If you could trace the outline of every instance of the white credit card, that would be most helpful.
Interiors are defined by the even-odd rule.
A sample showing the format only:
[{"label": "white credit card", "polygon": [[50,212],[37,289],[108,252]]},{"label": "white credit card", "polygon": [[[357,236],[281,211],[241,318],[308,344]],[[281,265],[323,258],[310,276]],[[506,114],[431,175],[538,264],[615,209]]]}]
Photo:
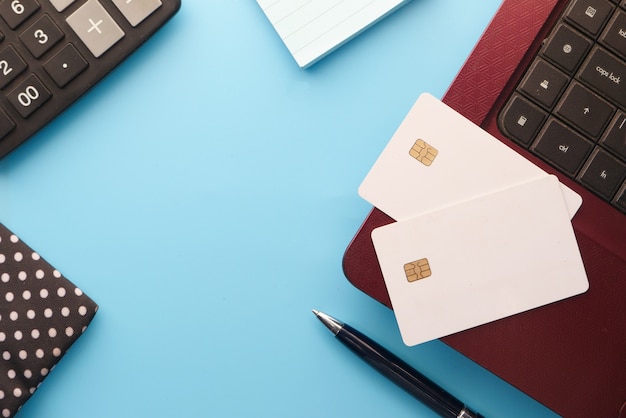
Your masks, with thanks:
[{"label": "white credit card", "polygon": [[[414,105],[359,187],[359,195],[395,220],[407,219],[413,216],[499,190],[518,183],[548,176],[547,173],[511,149],[430,94],[422,94]],[[561,186],[571,219],[582,204],[581,197],[565,185]]]},{"label": "white credit card", "polygon": [[540,178],[451,206],[378,228],[372,232],[372,239],[403,339],[407,345],[414,345],[454,333],[572,296],[587,291],[588,282],[570,220],[570,214],[563,198],[561,185],[553,175]]},{"label": "white credit card", "polygon": [[400,6],[411,0],[256,0],[300,67],[306,68]]}]

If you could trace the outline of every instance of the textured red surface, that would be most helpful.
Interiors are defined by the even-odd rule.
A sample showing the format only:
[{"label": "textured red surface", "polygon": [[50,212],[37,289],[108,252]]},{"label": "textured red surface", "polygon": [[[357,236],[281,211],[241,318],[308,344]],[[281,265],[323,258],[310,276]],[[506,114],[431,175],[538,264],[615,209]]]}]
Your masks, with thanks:
[{"label": "textured red surface", "polygon": [[[443,341],[565,417],[618,417],[626,398],[626,266],[625,223],[623,215],[611,211],[600,220],[602,225],[597,229],[597,214],[604,204],[566,179],[560,179],[582,195],[585,202],[574,223],[590,283],[590,290],[582,295],[447,337]],[[444,97],[446,103],[500,139],[495,118],[498,109],[511,87],[509,79],[514,81],[527,64],[524,51],[540,42],[543,23],[564,3],[556,0],[526,1],[506,0]],[[356,287],[387,306],[391,306],[370,236],[372,229],[394,221],[374,207],[347,249],[343,262],[344,274]],[[515,149],[546,169],[550,169],[522,150]],[[611,253],[604,246],[613,247]]]},{"label": "textured red surface", "polygon": [[480,125],[492,108],[496,100],[511,77],[512,73],[519,65],[524,55],[536,37],[543,23],[555,8],[556,0],[545,1],[537,0],[533,1],[506,1],[499,10],[486,31],[481,38],[470,56],[446,93],[444,100],[447,104],[475,123]]}]

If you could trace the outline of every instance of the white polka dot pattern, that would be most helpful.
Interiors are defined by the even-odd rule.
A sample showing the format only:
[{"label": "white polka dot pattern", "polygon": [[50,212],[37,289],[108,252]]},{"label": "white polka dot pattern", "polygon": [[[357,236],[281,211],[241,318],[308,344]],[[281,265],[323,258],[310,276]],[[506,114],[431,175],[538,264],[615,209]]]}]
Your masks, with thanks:
[{"label": "white polka dot pattern", "polygon": [[71,345],[84,331],[96,312],[98,307],[93,301],[17,237],[0,224],[0,417],[12,417],[33,393]]}]

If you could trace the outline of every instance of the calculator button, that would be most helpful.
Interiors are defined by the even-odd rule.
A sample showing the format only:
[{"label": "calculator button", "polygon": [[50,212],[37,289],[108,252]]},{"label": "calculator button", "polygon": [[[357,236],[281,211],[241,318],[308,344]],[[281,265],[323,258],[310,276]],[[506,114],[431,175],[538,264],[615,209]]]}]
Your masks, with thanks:
[{"label": "calculator button", "polygon": [[89,0],[67,18],[66,21],[95,57],[98,58],[124,36],[124,33],[114,20],[97,0]]},{"label": "calculator button", "polygon": [[132,26],[135,27],[162,5],[161,0],[112,0],[113,2]]},{"label": "calculator button", "polygon": [[55,25],[48,15],[44,15],[19,36],[20,39],[29,50],[35,58],[39,58],[53,46],[61,40],[64,36],[63,32]]},{"label": "calculator button", "polygon": [[0,89],[5,87],[27,68],[27,65],[11,45],[9,45],[0,52]]},{"label": "calculator button", "polygon": [[51,94],[45,87],[41,81],[34,75],[31,75],[21,83],[7,96],[10,102],[20,114],[23,118],[27,118],[47,101],[51,98]]},{"label": "calculator button", "polygon": [[550,119],[545,128],[541,133],[538,139],[531,149],[571,176],[575,175],[591,151],[593,145],[581,136],[554,119]]},{"label": "calculator button", "polygon": [[75,1],[76,0],[49,0],[50,2],[55,8],[58,12],[61,12]]},{"label": "calculator button", "polygon": [[14,129],[16,125],[15,124],[4,112],[5,111],[0,110],[0,139],[2,139]]},{"label": "calculator button", "polygon": [[11,29],[15,29],[16,28],[39,9],[40,5],[34,0],[4,0],[0,2],[0,15],[6,22]]},{"label": "calculator button", "polygon": [[529,72],[527,76],[522,82],[520,88],[531,97],[548,108],[552,108],[560,94],[566,86],[568,79],[564,74],[549,64],[542,60],[537,60]]},{"label": "calculator button", "polygon": [[626,176],[626,165],[610,155],[599,147],[597,147],[589,161],[585,166],[579,179],[582,183],[597,193],[606,200],[610,200]]},{"label": "calculator button", "polygon": [[64,47],[42,66],[45,70],[60,88],[65,86],[88,67],[88,63],[78,52],[73,45],[69,44]]}]

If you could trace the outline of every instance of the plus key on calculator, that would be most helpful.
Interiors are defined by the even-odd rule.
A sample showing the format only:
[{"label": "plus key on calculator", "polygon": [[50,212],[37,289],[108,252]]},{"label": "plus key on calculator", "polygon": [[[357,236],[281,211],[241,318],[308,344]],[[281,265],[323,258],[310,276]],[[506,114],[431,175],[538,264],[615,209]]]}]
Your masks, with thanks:
[{"label": "plus key on calculator", "polygon": [[84,94],[142,44],[180,9],[180,0],[0,0],[0,159],[30,137]]}]

